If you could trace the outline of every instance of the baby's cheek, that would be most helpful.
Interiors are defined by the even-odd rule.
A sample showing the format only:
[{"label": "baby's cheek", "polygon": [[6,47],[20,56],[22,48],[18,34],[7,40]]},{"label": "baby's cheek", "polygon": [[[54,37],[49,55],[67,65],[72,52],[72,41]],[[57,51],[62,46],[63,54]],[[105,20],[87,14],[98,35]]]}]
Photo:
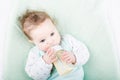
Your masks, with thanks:
[{"label": "baby's cheek", "polygon": [[55,41],[56,44],[58,45],[60,42],[60,37],[57,37]]}]

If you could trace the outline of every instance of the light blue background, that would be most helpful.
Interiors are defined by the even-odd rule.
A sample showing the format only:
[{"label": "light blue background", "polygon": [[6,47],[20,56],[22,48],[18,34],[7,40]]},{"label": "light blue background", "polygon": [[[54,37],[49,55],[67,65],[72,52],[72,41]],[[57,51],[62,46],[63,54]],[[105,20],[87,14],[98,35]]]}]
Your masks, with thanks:
[{"label": "light blue background", "polygon": [[117,62],[113,49],[111,41],[111,37],[107,31],[106,27],[108,27],[105,20],[104,9],[104,5],[103,7],[104,0],[23,0],[19,1],[15,0],[13,0],[13,3],[15,3],[13,7],[11,7],[12,13],[10,21],[10,26],[8,32],[8,36],[6,44],[7,44],[5,61],[4,68],[5,68],[4,73],[4,79],[7,80],[31,80],[27,75],[24,70],[25,64],[29,49],[33,46],[33,45],[28,42],[26,38],[21,31],[18,25],[19,25],[17,21],[17,17],[21,15],[27,8],[32,9],[40,10],[44,10],[49,13],[52,17],[56,18],[56,19],[58,23],[58,28],[61,33],[67,33],[71,34],[78,39],[84,42],[87,46],[90,52],[90,58],[88,62],[84,67],[85,75],[85,80],[120,80],[118,71]]}]

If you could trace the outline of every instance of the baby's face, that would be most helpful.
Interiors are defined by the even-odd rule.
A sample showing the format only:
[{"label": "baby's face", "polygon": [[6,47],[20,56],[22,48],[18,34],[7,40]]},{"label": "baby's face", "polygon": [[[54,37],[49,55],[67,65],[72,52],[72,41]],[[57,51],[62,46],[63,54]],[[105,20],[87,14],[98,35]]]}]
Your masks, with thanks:
[{"label": "baby's face", "polygon": [[44,51],[48,51],[46,50],[53,46],[56,45],[58,45],[60,43],[60,39],[61,39],[60,35],[56,28],[56,26],[52,23],[50,19],[46,19],[44,22],[37,26],[37,28],[33,29],[30,33],[30,35],[32,38],[33,43],[39,47],[39,49],[43,50]]}]

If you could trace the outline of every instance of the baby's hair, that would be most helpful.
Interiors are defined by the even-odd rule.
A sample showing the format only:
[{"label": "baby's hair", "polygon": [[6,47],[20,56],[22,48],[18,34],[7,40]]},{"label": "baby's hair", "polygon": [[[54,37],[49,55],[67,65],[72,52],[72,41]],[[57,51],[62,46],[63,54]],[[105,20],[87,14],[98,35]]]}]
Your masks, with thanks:
[{"label": "baby's hair", "polygon": [[40,25],[42,23],[47,19],[50,19],[54,24],[54,21],[52,19],[46,12],[42,11],[33,11],[27,10],[25,14],[21,17],[19,18],[21,26],[22,26],[22,29],[25,35],[31,40],[32,39],[29,34],[30,34],[30,31],[36,28],[36,26]]}]

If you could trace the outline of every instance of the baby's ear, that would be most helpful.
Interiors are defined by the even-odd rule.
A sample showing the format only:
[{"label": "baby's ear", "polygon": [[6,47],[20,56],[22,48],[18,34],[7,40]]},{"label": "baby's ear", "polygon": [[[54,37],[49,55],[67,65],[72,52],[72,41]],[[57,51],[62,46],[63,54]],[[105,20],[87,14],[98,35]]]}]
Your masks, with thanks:
[{"label": "baby's ear", "polygon": [[33,41],[32,40],[28,40],[28,42],[33,43]]}]

